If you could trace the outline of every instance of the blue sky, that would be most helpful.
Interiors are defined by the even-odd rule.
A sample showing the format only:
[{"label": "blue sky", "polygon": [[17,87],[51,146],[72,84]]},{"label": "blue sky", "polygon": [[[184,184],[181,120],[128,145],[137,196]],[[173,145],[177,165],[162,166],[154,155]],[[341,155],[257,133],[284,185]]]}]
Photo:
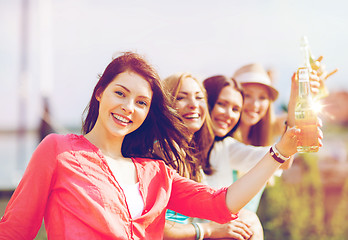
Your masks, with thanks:
[{"label": "blue sky", "polygon": [[247,0],[243,1],[231,0],[214,1],[196,0],[166,2],[158,0],[143,1],[87,0],[28,0],[29,4],[28,39],[28,72],[24,78],[27,84],[23,94],[26,104],[26,112],[19,112],[18,94],[18,83],[20,79],[20,42],[21,0],[0,0],[0,129],[17,129],[20,118],[24,119],[30,129],[37,127],[41,113],[41,104],[40,95],[42,91],[49,95],[54,121],[63,126],[80,126],[81,115],[88,102],[98,76],[117,52],[132,50],[145,55],[159,72],[162,78],[178,71],[188,71],[202,78],[217,74],[223,74],[231,76],[238,67],[251,62],[260,62],[267,68],[276,70],[276,87],[282,92],[278,103],[286,102],[289,95],[290,77],[301,62],[299,43],[301,36],[307,35],[314,55],[323,55],[328,71],[337,67],[341,70],[326,83],[331,91],[348,89],[347,78],[348,35],[347,31],[348,21],[346,1],[263,0]]}]

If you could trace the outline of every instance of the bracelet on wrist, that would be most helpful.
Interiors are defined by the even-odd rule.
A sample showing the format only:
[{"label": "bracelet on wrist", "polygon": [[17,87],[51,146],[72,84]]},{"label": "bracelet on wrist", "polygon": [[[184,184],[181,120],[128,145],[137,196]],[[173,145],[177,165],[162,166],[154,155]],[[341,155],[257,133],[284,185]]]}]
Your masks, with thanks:
[{"label": "bracelet on wrist", "polygon": [[205,236],[203,227],[200,223],[196,223],[200,230],[200,234],[201,232],[199,240],[203,240],[204,238],[204,234]]},{"label": "bracelet on wrist", "polygon": [[283,156],[277,149],[275,145],[275,143],[270,149],[270,151],[269,151],[274,160],[275,160],[280,163],[283,164],[283,163],[291,158],[291,156],[287,157]]},{"label": "bracelet on wrist", "polygon": [[197,223],[192,223],[193,227],[194,226],[196,233],[196,238],[194,239],[199,240],[203,240],[204,238],[204,230],[201,224]]}]

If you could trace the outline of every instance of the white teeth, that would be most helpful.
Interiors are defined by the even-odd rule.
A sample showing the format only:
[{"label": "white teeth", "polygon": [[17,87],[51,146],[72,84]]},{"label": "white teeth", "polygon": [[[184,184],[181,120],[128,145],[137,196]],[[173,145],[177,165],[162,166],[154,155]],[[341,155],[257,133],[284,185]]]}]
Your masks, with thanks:
[{"label": "white teeth", "polygon": [[199,114],[197,113],[192,113],[194,114],[189,114],[185,115],[185,118],[191,119],[192,118],[199,118]]},{"label": "white teeth", "polygon": [[113,114],[113,117],[117,119],[122,122],[127,123],[131,122],[127,119],[118,115]]},{"label": "white teeth", "polygon": [[218,124],[223,128],[227,128],[229,126],[228,123],[224,122],[226,121],[217,120]]},{"label": "white teeth", "polygon": [[252,117],[257,117],[258,115],[258,113],[254,112],[249,112],[248,115]]}]

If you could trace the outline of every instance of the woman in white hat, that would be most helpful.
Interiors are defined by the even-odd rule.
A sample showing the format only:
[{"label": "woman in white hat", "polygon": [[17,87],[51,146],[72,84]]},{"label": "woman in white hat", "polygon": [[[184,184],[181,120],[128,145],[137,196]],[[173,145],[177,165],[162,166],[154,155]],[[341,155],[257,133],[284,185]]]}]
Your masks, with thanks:
[{"label": "woman in white hat", "polygon": [[[294,126],[294,118],[288,118],[287,114],[280,116],[276,116],[274,111],[273,104],[279,94],[277,90],[273,86],[269,75],[260,63],[254,63],[245,65],[238,69],[232,77],[239,83],[240,83],[243,89],[244,99],[239,125],[233,135],[234,138],[247,145],[260,146],[271,146],[280,135],[285,131],[287,126]],[[291,95],[288,107],[290,112],[294,112],[295,102],[297,91],[296,76],[295,73],[292,77]],[[262,193],[262,191],[245,207],[255,212],[258,207]],[[314,93],[318,92],[318,76],[314,72],[311,76],[311,89]],[[233,176],[235,180],[245,173],[234,170],[233,172]],[[286,169],[290,167],[292,162],[290,160],[287,166],[282,169]],[[280,176],[282,172],[278,171],[276,175]]]},{"label": "woman in white hat", "polygon": [[285,125],[279,125],[274,113],[273,107],[273,103],[277,98],[279,94],[277,90],[272,85],[269,76],[262,66],[258,63],[254,63],[243,66],[236,71],[233,78],[242,85],[244,94],[244,101],[240,124],[234,136],[243,143],[258,146],[266,146],[270,145],[274,142],[274,138],[279,135],[284,131]]}]

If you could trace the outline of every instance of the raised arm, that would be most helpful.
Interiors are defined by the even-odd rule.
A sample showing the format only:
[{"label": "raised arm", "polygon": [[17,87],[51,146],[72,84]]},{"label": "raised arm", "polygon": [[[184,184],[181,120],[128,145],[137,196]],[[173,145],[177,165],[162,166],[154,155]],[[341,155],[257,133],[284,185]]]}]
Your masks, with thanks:
[{"label": "raised arm", "polygon": [[[236,213],[253,198],[255,194],[261,190],[264,185],[268,180],[281,165],[269,152],[256,164],[256,166],[230,186],[228,189],[226,197],[226,204],[229,209],[232,213]],[[297,134],[300,134],[300,130],[295,128],[289,128],[282,137],[281,139],[275,146],[279,153],[285,157],[289,157],[293,155],[297,152]],[[318,136],[313,136],[313,138],[318,138],[321,147],[321,142],[322,134],[319,128],[318,132]]]}]

